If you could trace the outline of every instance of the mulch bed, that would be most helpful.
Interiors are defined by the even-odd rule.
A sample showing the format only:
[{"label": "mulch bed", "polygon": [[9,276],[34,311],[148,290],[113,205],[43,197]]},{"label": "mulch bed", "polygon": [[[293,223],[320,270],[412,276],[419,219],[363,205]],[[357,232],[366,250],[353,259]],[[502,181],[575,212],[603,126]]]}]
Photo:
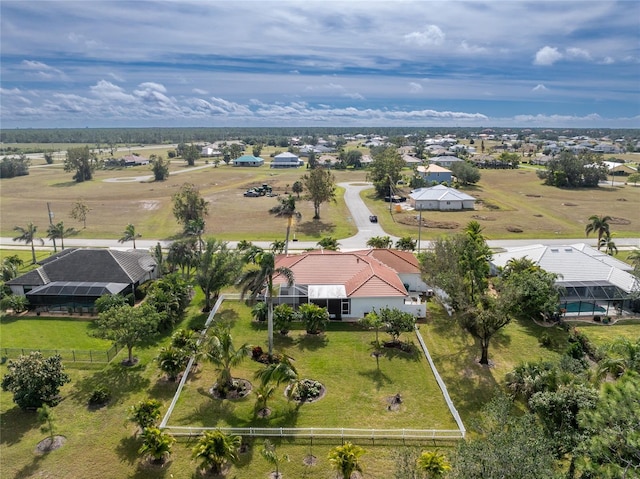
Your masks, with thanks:
[{"label": "mulch bed", "polygon": [[246,379],[238,378],[233,378],[234,382],[240,383],[244,386],[241,389],[229,391],[225,396],[221,396],[217,388],[217,383],[213,385],[209,392],[215,399],[239,399],[243,398],[247,396],[251,393],[252,387],[252,383]]}]

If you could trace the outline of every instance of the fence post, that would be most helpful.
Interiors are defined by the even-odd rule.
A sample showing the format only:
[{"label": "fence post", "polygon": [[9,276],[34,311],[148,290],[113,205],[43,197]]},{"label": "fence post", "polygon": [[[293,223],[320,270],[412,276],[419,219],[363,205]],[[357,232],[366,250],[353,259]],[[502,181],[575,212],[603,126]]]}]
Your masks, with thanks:
[{"label": "fence post", "polygon": [[76,362],[75,355],[75,350],[72,350],[73,362]]},{"label": "fence post", "polygon": [[91,364],[93,362],[92,357],[92,353],[90,349],[89,352],[90,360]]}]

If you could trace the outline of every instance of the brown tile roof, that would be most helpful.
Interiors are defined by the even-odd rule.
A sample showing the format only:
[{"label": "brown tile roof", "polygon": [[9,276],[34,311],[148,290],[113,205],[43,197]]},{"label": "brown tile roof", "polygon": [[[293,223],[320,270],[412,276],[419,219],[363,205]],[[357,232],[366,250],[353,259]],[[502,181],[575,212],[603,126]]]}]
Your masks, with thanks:
[{"label": "brown tile roof", "polygon": [[358,251],[354,251],[353,253],[373,257],[390,268],[394,269],[397,273],[406,274],[416,274],[420,273],[420,266],[417,258],[413,252],[390,249],[376,248]]},{"label": "brown tile roof", "polygon": [[[279,256],[276,261],[276,267],[287,267],[293,271],[296,284],[307,285],[323,285],[340,284],[345,286],[346,293],[350,297],[374,297],[407,296],[407,292],[396,271],[373,257],[364,254],[327,251],[311,251],[299,255]],[[274,278],[274,284],[282,284],[286,282],[283,277],[278,276]]]}]

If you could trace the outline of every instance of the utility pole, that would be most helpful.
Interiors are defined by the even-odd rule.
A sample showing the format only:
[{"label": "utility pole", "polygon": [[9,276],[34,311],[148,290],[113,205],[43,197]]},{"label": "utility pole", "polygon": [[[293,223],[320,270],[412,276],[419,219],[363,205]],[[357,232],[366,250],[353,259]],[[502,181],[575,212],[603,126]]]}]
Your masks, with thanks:
[{"label": "utility pole", "polygon": [[418,235],[418,248],[417,246],[418,253],[420,252],[421,244],[421,237],[422,217],[422,209],[420,209],[419,212],[419,216]]},{"label": "utility pole", "polygon": [[[52,211],[51,212],[50,204],[51,203],[47,202],[47,206],[49,219],[50,226],[53,226],[53,219],[54,215]],[[54,248],[54,253],[57,253],[56,239],[54,234],[52,239]]]}]

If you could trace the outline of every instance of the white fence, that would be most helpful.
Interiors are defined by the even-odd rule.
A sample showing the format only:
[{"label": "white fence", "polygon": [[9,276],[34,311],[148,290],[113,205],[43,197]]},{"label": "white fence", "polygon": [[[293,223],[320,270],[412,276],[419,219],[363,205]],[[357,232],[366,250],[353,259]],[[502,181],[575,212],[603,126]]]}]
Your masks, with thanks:
[{"label": "white fence", "polygon": [[[465,437],[466,431],[459,415],[448,394],[446,387],[433,362],[419,331],[416,326],[416,334],[445,400],[459,428],[458,430],[414,429],[373,429],[339,428],[256,428],[252,427],[236,428],[203,427],[187,426],[174,426],[167,424],[193,366],[194,358],[190,359],[171,403],[159,427],[175,436],[184,436],[189,437],[201,435],[203,432],[218,429],[226,433],[248,437],[270,437],[310,439],[318,438],[347,439],[390,440],[458,440]],[[226,295],[221,295],[209,314],[200,338],[199,343],[203,339],[219,308],[225,299]]]}]

